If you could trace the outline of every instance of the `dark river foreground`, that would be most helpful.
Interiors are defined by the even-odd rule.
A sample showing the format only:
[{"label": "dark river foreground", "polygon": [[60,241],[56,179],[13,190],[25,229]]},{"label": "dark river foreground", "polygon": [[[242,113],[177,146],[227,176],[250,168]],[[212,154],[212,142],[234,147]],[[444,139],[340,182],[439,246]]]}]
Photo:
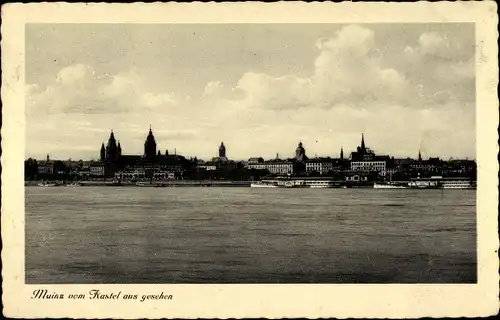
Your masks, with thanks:
[{"label": "dark river foreground", "polygon": [[476,283],[476,190],[430,190],[314,189],[208,188],[63,187],[26,187],[26,284],[100,283]]}]

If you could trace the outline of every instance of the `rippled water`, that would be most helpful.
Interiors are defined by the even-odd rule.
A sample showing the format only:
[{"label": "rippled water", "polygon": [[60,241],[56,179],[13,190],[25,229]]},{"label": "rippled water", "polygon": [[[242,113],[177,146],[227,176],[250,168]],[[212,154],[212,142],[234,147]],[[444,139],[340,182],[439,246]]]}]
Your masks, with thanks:
[{"label": "rippled water", "polygon": [[202,188],[69,187],[51,188],[26,187],[26,283],[44,283],[447,283],[476,283],[476,194],[474,190],[443,190],[303,189]]}]

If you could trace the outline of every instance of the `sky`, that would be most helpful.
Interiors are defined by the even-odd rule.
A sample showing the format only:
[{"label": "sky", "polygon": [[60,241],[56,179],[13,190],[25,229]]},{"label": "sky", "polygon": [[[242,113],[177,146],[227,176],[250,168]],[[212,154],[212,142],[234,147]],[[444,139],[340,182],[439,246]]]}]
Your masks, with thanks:
[{"label": "sky", "polygon": [[423,157],[460,158],[475,159],[476,140],[475,119],[475,49],[474,24],[444,24],[74,24],[28,24],[25,31],[26,57],[26,157],[66,159],[98,159],[101,142],[106,142],[112,129],[122,146],[123,154],[143,154],[145,138],[151,125],[159,150],[207,160],[217,155],[219,144],[224,141],[229,159],[241,160],[259,156],[266,158],[292,157],[299,140],[303,143],[308,157],[321,156],[338,157],[342,146],[346,155],[357,148],[363,132],[367,146],[377,153],[400,157],[416,157],[420,148]]}]

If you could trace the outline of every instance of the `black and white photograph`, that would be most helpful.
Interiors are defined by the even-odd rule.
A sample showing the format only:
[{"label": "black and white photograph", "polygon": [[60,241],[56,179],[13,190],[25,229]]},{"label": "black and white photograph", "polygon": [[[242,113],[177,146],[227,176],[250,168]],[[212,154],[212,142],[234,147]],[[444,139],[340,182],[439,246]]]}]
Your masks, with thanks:
[{"label": "black and white photograph", "polygon": [[[41,290],[25,299],[45,300],[59,297],[54,285],[255,285],[368,284],[475,285],[479,284],[478,229],[478,193],[485,175],[496,180],[496,172],[479,174],[479,168],[490,159],[479,155],[480,108],[499,109],[497,100],[489,107],[479,103],[477,63],[485,54],[479,50],[477,24],[468,21],[380,22],[358,20],[309,23],[231,22],[136,23],[40,22],[35,20],[24,24],[23,84],[24,118],[23,172],[24,188],[23,238],[24,284]],[[153,298],[171,300],[176,298],[174,286]],[[104,291],[85,290],[80,298],[105,297]]]}]

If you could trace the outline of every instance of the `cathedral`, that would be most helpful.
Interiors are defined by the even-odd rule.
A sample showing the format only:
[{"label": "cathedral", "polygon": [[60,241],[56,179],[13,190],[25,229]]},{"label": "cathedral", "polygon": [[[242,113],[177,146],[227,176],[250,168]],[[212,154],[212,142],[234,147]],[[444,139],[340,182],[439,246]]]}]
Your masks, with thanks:
[{"label": "cathedral", "polygon": [[122,148],[119,141],[118,142],[112,129],[106,146],[102,142],[100,152],[100,158],[106,176],[112,176],[119,172],[126,174],[133,172],[139,172],[144,175],[151,175],[167,172],[172,172],[181,173],[191,164],[182,156],[169,154],[167,149],[163,155],[158,151],[157,145],[151,126],[144,142],[144,151],[142,155],[126,155],[122,154]]},{"label": "cathedral", "polygon": [[119,141],[118,144],[114,136],[113,130],[111,130],[111,132],[106,148],[102,142],[100,153],[100,158],[101,162],[106,163],[118,163],[121,155],[121,147]]}]

